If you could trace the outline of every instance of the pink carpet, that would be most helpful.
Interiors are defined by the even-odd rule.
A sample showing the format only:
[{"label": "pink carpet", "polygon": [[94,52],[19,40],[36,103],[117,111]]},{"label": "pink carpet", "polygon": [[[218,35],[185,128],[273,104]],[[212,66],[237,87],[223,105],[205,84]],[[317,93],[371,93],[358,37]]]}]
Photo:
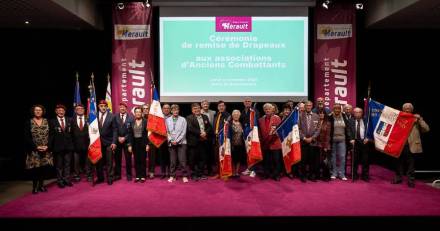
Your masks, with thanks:
[{"label": "pink carpet", "polygon": [[0,217],[28,217],[32,218],[71,217],[186,217],[252,216],[440,216],[440,190],[431,187],[420,182],[416,182],[416,188],[408,188],[405,181],[403,185],[393,185],[389,183],[393,175],[389,170],[376,166],[371,166],[371,183],[360,181],[354,183],[350,181],[314,182],[301,183],[298,179],[292,180],[283,177],[280,183],[272,180],[261,180],[257,178],[243,177],[225,182],[218,180],[208,180],[184,184],[180,180],[172,183],[157,178],[143,183],[128,182],[124,179],[116,182],[111,186],[101,184],[94,187],[84,180],[70,188],[60,189],[55,185],[51,185],[48,192],[35,195],[29,194],[8,203],[0,207]]}]

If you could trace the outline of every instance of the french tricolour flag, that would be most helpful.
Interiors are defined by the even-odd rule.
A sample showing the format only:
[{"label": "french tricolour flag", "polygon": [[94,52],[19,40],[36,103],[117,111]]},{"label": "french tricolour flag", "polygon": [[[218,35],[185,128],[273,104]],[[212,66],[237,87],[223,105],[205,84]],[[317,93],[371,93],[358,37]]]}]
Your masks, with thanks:
[{"label": "french tricolour flag", "polygon": [[291,173],[291,166],[295,164],[301,160],[301,151],[300,138],[298,124],[299,113],[296,107],[281,123],[277,129],[278,136],[281,140],[282,144],[282,150],[284,165],[287,173]]},{"label": "french tricolour flag", "polygon": [[413,114],[400,111],[384,105],[376,101],[369,99],[368,104],[368,122],[366,132],[366,137],[369,139],[374,140],[376,149],[384,153],[397,158],[400,156],[415,121],[415,118]]},{"label": "french tricolour flag", "polygon": [[158,95],[156,88],[154,86],[152,101],[148,117],[147,129],[149,132],[149,139],[156,147],[160,147],[161,144],[167,140],[167,135],[165,119],[163,114]]},{"label": "french tricolour flag", "polygon": [[89,111],[88,118],[89,124],[89,128],[88,133],[89,131],[90,142],[88,150],[88,157],[93,164],[96,164],[102,157],[101,145],[100,136],[97,117],[96,96],[95,89],[94,90],[94,85],[92,82],[92,89],[90,97]]},{"label": "french tricolour flag", "polygon": [[219,136],[218,140],[219,144],[219,153],[220,169],[219,173],[221,178],[232,176],[232,168],[231,147],[231,143],[230,139],[231,135],[229,126],[229,122],[230,121],[226,120],[223,127],[219,132]]},{"label": "french tricolour flag", "polygon": [[244,137],[246,137],[246,144],[247,158],[248,168],[252,167],[254,165],[263,159],[260,142],[259,137],[258,125],[258,121],[255,114],[255,109],[250,109],[250,117],[249,122],[244,129]]}]

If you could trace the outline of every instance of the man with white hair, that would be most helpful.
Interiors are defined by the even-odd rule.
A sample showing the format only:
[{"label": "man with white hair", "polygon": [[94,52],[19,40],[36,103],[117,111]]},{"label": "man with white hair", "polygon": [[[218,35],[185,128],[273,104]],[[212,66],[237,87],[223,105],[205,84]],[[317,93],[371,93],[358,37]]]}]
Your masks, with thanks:
[{"label": "man with white hair", "polygon": [[363,110],[357,106],[353,111],[354,115],[349,121],[352,132],[355,141],[354,145],[353,158],[353,180],[359,179],[357,171],[360,162],[362,166],[362,174],[361,179],[366,182],[370,181],[369,180],[369,174],[368,151],[368,144],[369,140],[365,136],[366,126],[367,122],[363,118]]},{"label": "man with white hair", "polygon": [[[414,114],[416,120],[401,154],[397,160],[396,169],[396,174],[391,184],[398,184],[402,183],[402,179],[404,167],[407,167],[408,187],[415,188],[415,177],[414,173],[415,169],[414,164],[414,158],[413,154],[421,153],[423,152],[420,135],[422,133],[428,132],[430,129],[428,125],[419,114]],[[402,107],[402,111],[409,113],[413,113],[414,109],[413,105],[410,103],[405,103]]]}]

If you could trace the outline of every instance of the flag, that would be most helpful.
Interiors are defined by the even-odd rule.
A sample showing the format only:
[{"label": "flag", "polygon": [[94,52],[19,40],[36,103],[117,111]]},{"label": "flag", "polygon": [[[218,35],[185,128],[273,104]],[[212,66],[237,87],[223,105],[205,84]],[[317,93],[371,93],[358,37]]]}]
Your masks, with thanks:
[{"label": "flag", "polygon": [[96,164],[102,157],[101,145],[99,129],[98,125],[96,100],[96,96],[95,89],[93,81],[93,73],[92,75],[92,80],[90,88],[90,95],[89,112],[88,116],[89,126],[89,132],[90,142],[88,150],[88,157],[93,164]]},{"label": "flag", "polygon": [[167,140],[167,134],[164,115],[161,108],[158,95],[156,88],[154,88],[153,91],[153,96],[148,117],[147,128],[149,132],[149,139],[156,147],[160,147],[160,146],[163,142]]},{"label": "flag", "polygon": [[73,108],[75,108],[77,105],[82,104],[81,101],[80,93],[79,76],[77,72],[76,75],[76,82],[74,96]]},{"label": "flag", "polygon": [[254,108],[250,110],[250,115],[249,122],[246,126],[244,130],[244,137],[246,137],[246,144],[247,160],[248,168],[252,167],[254,165],[263,159],[263,157],[260,144],[258,126],[258,121],[256,117],[255,109],[255,105]]},{"label": "flag", "polygon": [[112,111],[112,102],[111,98],[112,94],[111,95],[111,90],[110,75],[106,76],[108,77],[108,82],[107,86],[106,95],[105,99],[108,105],[108,109],[111,113]]},{"label": "flag", "polygon": [[218,140],[219,144],[219,153],[220,171],[219,169],[220,178],[225,178],[231,176],[232,176],[232,169],[231,148],[231,140],[230,142],[231,135],[229,127],[229,120],[225,120],[223,127],[219,132],[219,136]]},{"label": "flag", "polygon": [[369,99],[368,106],[368,113],[366,135],[368,139],[374,140],[375,146],[377,150],[394,157],[398,158],[402,151],[416,119],[413,114],[400,111],[384,105],[376,101]]},{"label": "flag", "polygon": [[287,173],[291,173],[291,166],[297,163],[301,160],[301,150],[299,130],[298,123],[299,115],[298,108],[295,108],[281,123],[277,129],[277,133],[279,137],[282,142],[282,152],[284,164]]}]

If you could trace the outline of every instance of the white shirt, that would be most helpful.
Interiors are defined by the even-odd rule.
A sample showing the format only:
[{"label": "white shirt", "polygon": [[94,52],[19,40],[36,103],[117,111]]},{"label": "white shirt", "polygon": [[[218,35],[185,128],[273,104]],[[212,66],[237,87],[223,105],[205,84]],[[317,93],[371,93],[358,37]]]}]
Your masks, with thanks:
[{"label": "white shirt", "polygon": [[365,130],[364,127],[364,123],[362,119],[361,118],[359,122],[358,122],[356,118],[355,120],[355,135],[354,133],[355,137],[357,133],[357,129],[358,123],[360,123],[360,139],[363,140],[364,138],[364,134]]},{"label": "white shirt", "polygon": [[65,118],[64,117],[60,118],[62,117],[58,117],[58,119],[60,126],[64,125],[64,129],[66,126]]},{"label": "white shirt", "polygon": [[[104,124],[107,114],[107,112],[103,114],[103,119],[101,123]],[[100,112],[99,111],[99,116],[98,121],[100,121],[102,113]]]},{"label": "white shirt", "polygon": [[80,127],[80,117],[82,120],[83,128],[85,124],[84,117],[85,116],[77,116],[77,122],[79,129]]},{"label": "white shirt", "polygon": [[124,114],[120,114],[120,115],[122,118],[121,119],[124,124],[127,117],[127,115],[125,112]]}]

